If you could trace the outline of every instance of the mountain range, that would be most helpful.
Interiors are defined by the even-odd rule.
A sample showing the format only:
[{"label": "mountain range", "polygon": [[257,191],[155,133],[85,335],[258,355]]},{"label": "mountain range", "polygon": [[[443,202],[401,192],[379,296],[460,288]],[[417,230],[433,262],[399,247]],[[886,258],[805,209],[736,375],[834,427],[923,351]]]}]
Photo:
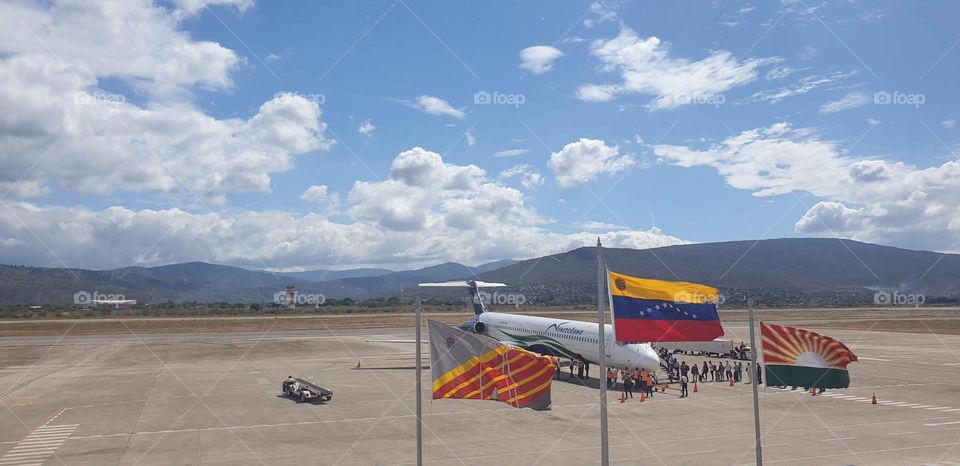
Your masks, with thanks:
[{"label": "mountain range", "polygon": [[[360,269],[337,271],[320,270],[288,273],[274,273],[199,262],[98,271],[77,269],[0,266],[0,304],[71,304],[76,292],[116,294],[144,303],[179,302],[269,303],[286,285],[295,285],[299,293],[322,294],[329,298],[368,298],[415,294],[432,295],[424,290],[415,291],[416,283],[471,278],[510,284],[504,292],[524,294],[526,300],[537,303],[588,303],[596,300],[596,248],[584,248],[522,261],[505,260],[474,267],[450,262],[415,270]],[[860,303],[879,291],[936,296],[960,296],[960,255],[918,251],[839,239],[771,239],[765,240],[691,244],[640,250],[615,248],[603,249],[607,266],[613,271],[644,277],[697,282],[717,287],[734,301],[748,294],[781,304]],[[437,292],[433,295],[451,297],[451,293]]]}]

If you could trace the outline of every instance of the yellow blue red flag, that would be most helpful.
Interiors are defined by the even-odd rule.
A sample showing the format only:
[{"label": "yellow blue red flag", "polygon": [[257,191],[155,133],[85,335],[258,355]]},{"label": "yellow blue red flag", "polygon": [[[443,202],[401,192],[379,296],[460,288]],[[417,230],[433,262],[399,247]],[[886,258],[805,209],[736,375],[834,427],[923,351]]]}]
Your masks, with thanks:
[{"label": "yellow blue red flag", "polygon": [[710,341],[724,334],[717,311],[718,289],[694,283],[639,278],[608,271],[608,281],[616,340],[624,342]]}]

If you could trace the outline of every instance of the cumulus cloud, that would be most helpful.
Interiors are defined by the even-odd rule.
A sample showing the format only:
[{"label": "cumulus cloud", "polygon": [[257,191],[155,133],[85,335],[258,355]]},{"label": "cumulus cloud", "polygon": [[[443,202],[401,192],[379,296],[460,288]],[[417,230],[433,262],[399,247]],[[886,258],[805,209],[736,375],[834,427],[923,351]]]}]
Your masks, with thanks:
[{"label": "cumulus cloud", "polygon": [[[201,214],[175,208],[134,210],[119,205],[96,211],[81,207],[42,206],[26,202],[9,202],[10,209],[0,209],[0,255],[10,262],[39,265],[61,266],[59,260],[70,266],[102,268],[121,267],[138,262],[149,265],[198,260],[243,266],[287,268],[296,266],[428,264],[449,260],[473,263],[505,257],[531,258],[538,249],[567,249],[594,244],[598,232],[554,233],[547,228],[551,223],[530,206],[522,192],[488,177],[484,170],[474,165],[459,165],[446,162],[438,154],[418,147],[400,153],[392,162],[388,178],[381,181],[356,181],[346,198],[340,223],[320,213],[297,215],[281,211],[258,212],[242,210]],[[605,245],[640,248],[682,244],[684,240],[653,230],[599,231]],[[532,178],[528,167],[510,175]],[[320,193],[324,188],[316,185],[303,194]]]},{"label": "cumulus cloud", "polygon": [[561,50],[551,46],[539,45],[541,46],[534,46],[523,49],[520,53],[521,62],[520,68],[528,70],[535,74],[542,74],[551,70],[555,61],[564,55]]},{"label": "cumulus cloud", "polygon": [[535,189],[543,185],[544,179],[540,173],[533,172],[531,166],[528,164],[521,164],[510,168],[501,172],[499,177],[503,179],[507,179],[515,177],[519,178],[523,187],[530,190]]},{"label": "cumulus cloud", "polygon": [[327,199],[328,187],[324,185],[314,185],[307,188],[300,196],[300,198],[307,202],[314,203],[318,203],[322,202]]},{"label": "cumulus cloud", "polygon": [[662,161],[685,167],[712,166],[732,187],[752,191],[755,196],[771,196],[799,192],[809,193],[824,200],[812,206],[796,224],[797,231],[833,236],[842,235],[857,239],[941,251],[956,250],[960,237],[960,160],[947,161],[941,165],[921,168],[902,162],[849,156],[833,142],[821,140],[813,130],[791,128],[787,123],[778,123],[767,127],[745,131],[707,149],[699,150],[684,146],[656,145],[653,152]]},{"label": "cumulus cloud", "polygon": [[548,162],[548,166],[553,172],[557,179],[558,184],[562,187],[568,187],[578,185],[595,179],[602,174],[615,174],[633,166],[636,162],[631,155],[620,155],[618,146],[611,147],[601,140],[582,138],[577,141],[566,145],[558,152],[552,153]]},{"label": "cumulus cloud", "polygon": [[368,120],[364,120],[358,128],[358,132],[363,135],[368,137],[372,135],[376,127],[371,121],[372,120],[366,119]]},{"label": "cumulus cloud", "polygon": [[424,112],[432,115],[451,116],[459,119],[465,116],[464,112],[453,107],[446,101],[438,97],[427,95],[422,95],[417,97],[415,102],[411,105],[415,108]]},{"label": "cumulus cloud", "polygon": [[956,120],[952,119],[948,119],[941,122],[941,126],[946,129],[952,129],[957,126],[955,125],[957,124]]},{"label": "cumulus cloud", "polygon": [[[234,52],[215,43],[194,40],[180,30],[176,11],[189,12],[215,2],[181,2],[182,10],[171,11],[137,2],[87,2],[60,5],[11,4],[14,15],[0,15],[0,103],[0,107],[18,111],[0,113],[0,185],[14,196],[39,196],[48,193],[51,185],[74,191],[104,195],[118,191],[159,193],[204,198],[207,202],[224,203],[228,192],[269,191],[271,174],[292,168],[293,156],[329,147],[333,142],[325,137],[319,104],[307,97],[281,92],[263,104],[251,118],[215,119],[189,102],[192,88],[229,89],[232,85],[230,73],[240,61]],[[106,78],[120,79],[143,93],[147,101],[141,105],[96,87]],[[245,2],[232,2],[241,9]]]},{"label": "cumulus cloud", "polygon": [[870,99],[865,94],[858,92],[852,92],[837,100],[828,102],[821,106],[820,113],[824,114],[835,113],[860,107],[869,103]]},{"label": "cumulus cloud", "polygon": [[591,47],[591,54],[601,61],[601,71],[618,71],[623,82],[602,84],[586,84],[577,89],[577,97],[583,100],[597,102],[608,101],[624,94],[637,93],[655,96],[649,105],[652,110],[668,109],[710,98],[729,90],[755,80],[763,60],[757,59],[739,60],[729,51],[717,51],[700,60],[670,57],[669,45],[656,37],[641,38],[631,29],[624,27],[615,39],[595,41]]}]

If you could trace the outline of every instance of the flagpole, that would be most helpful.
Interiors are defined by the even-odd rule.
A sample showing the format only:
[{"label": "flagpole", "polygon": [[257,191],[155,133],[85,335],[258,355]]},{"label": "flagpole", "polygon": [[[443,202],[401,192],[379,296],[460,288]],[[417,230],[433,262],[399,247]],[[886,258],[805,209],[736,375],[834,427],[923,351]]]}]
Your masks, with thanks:
[{"label": "flagpole", "polygon": [[762,449],[760,431],[760,424],[758,394],[758,384],[757,357],[759,348],[756,344],[754,325],[753,298],[748,298],[747,304],[749,323],[749,331],[751,346],[751,361],[750,372],[752,375],[751,379],[753,404],[755,435],[755,444],[756,460],[757,466],[762,466]]},{"label": "flagpole", "polygon": [[603,384],[600,384],[600,416],[601,448],[601,466],[609,466],[608,435],[607,408],[607,383],[606,379],[608,376],[605,351],[605,318],[603,308],[603,300],[605,293],[603,293],[603,286],[605,282],[605,265],[602,252],[602,245],[598,236],[597,245],[597,276],[598,280],[597,291],[598,319],[599,336],[598,340],[599,350],[599,372],[605,380]]},{"label": "flagpole", "polygon": [[419,295],[416,300],[416,316],[415,320],[416,346],[416,425],[417,457],[417,465],[422,466],[422,395],[421,378],[422,366],[421,343],[421,316],[422,304]]}]

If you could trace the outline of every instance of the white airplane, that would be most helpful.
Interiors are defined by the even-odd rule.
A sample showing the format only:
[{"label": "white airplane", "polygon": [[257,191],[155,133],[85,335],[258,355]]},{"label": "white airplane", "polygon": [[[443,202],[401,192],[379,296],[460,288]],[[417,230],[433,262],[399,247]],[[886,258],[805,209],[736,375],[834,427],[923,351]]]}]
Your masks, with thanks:
[{"label": "white airplane", "polygon": [[[479,288],[505,287],[505,284],[468,280],[437,283],[423,283],[420,287],[447,287],[468,288],[472,299],[476,317],[459,325],[461,330],[489,336],[505,344],[522,348],[541,354],[573,359],[580,358],[595,364],[599,362],[599,327],[597,323],[486,311]],[[649,343],[631,344],[615,342],[612,325],[605,324],[606,366],[617,369],[634,368],[654,371],[660,368],[660,357]]]}]

